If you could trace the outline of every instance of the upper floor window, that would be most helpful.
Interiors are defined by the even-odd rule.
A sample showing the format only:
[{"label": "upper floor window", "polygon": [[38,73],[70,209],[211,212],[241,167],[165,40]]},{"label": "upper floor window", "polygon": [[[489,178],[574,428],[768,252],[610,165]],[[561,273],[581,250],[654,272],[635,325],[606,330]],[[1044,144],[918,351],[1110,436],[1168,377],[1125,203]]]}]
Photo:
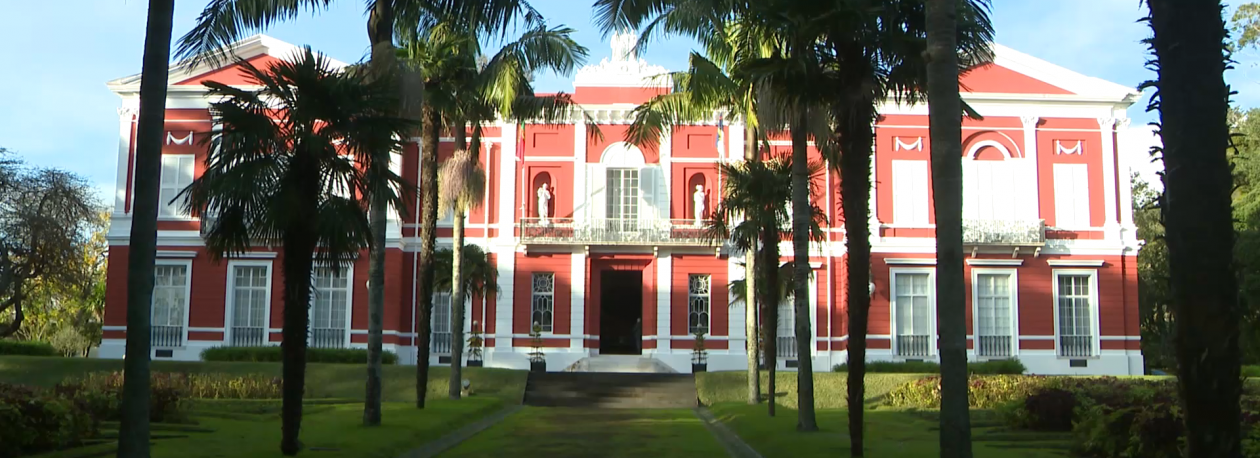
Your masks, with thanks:
[{"label": "upper floor window", "polygon": [[694,334],[698,333],[707,334],[710,328],[711,276],[706,274],[691,274],[689,278],[688,294],[689,314],[689,333]]},{"label": "upper floor window", "polygon": [[554,305],[555,273],[533,273],[532,279],[531,322],[531,326],[536,325],[541,326],[541,332],[553,332],[553,317]]},{"label": "upper floor window", "polygon": [[1025,187],[1017,187],[1014,180],[1018,172],[1014,166],[1014,162],[1007,160],[985,160],[963,159],[963,192],[964,196],[963,217],[967,219],[992,220],[1013,220],[1019,217],[1016,198],[1018,192],[1024,191]]},{"label": "upper floor window", "polygon": [[928,161],[916,160],[892,160],[893,217],[893,223],[897,225],[914,226],[926,226],[929,221]]},{"label": "upper floor window", "polygon": [[637,220],[639,211],[639,170],[627,168],[611,168],[607,170],[606,197],[606,217],[613,220]]},{"label": "upper floor window", "polygon": [[1087,172],[1087,164],[1053,164],[1053,170],[1055,205],[1055,226],[1062,228],[1091,228],[1090,217],[1090,205]]},{"label": "upper floor window", "polygon": [[189,216],[182,208],[182,203],[173,201],[179,193],[193,182],[195,155],[172,155],[168,154],[162,156],[159,198],[159,216],[167,218],[185,218]]}]

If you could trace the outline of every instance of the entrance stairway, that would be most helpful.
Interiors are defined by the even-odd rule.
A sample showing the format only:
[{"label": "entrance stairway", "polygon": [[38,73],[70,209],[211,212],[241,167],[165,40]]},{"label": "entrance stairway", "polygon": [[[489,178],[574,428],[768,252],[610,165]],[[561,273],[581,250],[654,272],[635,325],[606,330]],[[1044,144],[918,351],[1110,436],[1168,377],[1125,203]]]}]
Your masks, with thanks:
[{"label": "entrance stairway", "polygon": [[531,372],[528,377],[524,403],[531,406],[603,408],[693,408],[698,406],[694,375],[689,374],[645,373],[555,372]]},{"label": "entrance stairway", "polygon": [[566,369],[565,372],[588,372],[611,373],[675,373],[668,366],[656,359],[634,355],[598,355],[581,359]]}]

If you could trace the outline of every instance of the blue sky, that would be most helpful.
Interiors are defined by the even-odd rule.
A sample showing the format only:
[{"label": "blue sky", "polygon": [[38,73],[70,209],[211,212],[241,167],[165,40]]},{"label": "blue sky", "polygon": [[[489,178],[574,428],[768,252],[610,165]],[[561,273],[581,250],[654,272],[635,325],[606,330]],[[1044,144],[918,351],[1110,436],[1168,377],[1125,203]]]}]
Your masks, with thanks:
[{"label": "blue sky", "polygon": [[[65,2],[6,2],[0,20],[0,60],[8,67],[0,73],[0,146],[14,151],[32,164],[66,169],[86,177],[106,196],[112,193],[116,168],[119,99],[104,86],[105,81],[140,72],[147,2],[142,0],[81,0]],[[1145,13],[1137,0],[1059,0],[1053,1],[993,0],[993,17],[999,43],[1081,73],[1133,87],[1154,75],[1143,67],[1147,55],[1140,41],[1149,34],[1145,25],[1137,22]],[[338,0],[332,10],[304,16],[266,31],[269,35],[294,44],[308,44],[342,61],[359,61],[367,47],[362,0]],[[565,24],[577,29],[576,39],[590,49],[593,63],[611,54],[607,43],[591,20],[590,0],[532,0],[553,25]],[[1236,56],[1239,63],[1228,79],[1240,93],[1234,98],[1241,106],[1260,106],[1260,75],[1255,51]],[[643,58],[670,69],[684,68],[692,42],[676,39],[653,43]],[[189,29],[206,1],[177,0],[175,23],[176,39]],[[537,82],[539,91],[571,91],[569,77],[542,74]],[[1140,102],[1129,111],[1135,125],[1151,120]],[[54,18],[58,27],[49,31],[46,20]]]}]

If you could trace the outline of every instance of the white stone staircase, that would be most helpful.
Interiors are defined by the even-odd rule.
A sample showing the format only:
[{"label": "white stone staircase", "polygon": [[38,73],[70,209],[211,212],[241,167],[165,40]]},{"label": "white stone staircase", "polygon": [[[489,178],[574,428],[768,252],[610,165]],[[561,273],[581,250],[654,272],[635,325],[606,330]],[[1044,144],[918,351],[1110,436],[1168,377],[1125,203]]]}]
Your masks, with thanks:
[{"label": "white stone staircase", "polygon": [[676,373],[670,367],[656,359],[648,357],[633,355],[598,355],[581,359],[564,370],[564,372],[587,372],[610,373]]}]

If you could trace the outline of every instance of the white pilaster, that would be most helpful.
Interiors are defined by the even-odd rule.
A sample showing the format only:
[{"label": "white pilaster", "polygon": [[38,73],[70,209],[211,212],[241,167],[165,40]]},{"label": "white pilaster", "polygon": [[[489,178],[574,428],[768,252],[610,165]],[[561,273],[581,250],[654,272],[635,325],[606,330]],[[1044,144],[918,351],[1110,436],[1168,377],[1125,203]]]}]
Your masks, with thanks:
[{"label": "white pilaster", "polygon": [[657,277],[656,281],[657,291],[657,315],[656,319],[657,353],[668,353],[672,350],[670,346],[671,326],[671,308],[672,278],[672,259],[668,250],[660,250],[657,254]]},{"label": "white pilaster", "polygon": [[[514,301],[514,268],[515,254],[512,249],[497,251],[497,275],[500,290],[504,293],[499,295],[496,300],[495,349],[509,350],[512,345]],[[512,236],[509,231],[508,237]]]},{"label": "white pilaster", "polygon": [[1123,228],[1133,227],[1132,184],[1132,167],[1128,158],[1121,140],[1127,136],[1125,135],[1131,121],[1128,117],[1116,120],[1117,140],[1118,162],[1117,167],[1119,171],[1118,175],[1121,181],[1117,183],[1119,190],[1120,223]]},{"label": "white pilaster", "polygon": [[729,146],[727,160],[743,159],[745,148],[745,126],[741,123],[732,123],[729,130]]},{"label": "white pilaster", "polygon": [[113,212],[117,214],[126,214],[126,199],[128,190],[127,175],[129,170],[132,126],[139,109],[128,107],[121,107],[117,110],[119,117],[119,128],[118,157],[114,207]]},{"label": "white pilaster", "polygon": [[575,150],[573,171],[574,175],[570,189],[561,192],[571,192],[573,199],[573,218],[583,218],[589,214],[589,206],[593,204],[588,197],[587,182],[586,147],[587,127],[583,119],[575,123],[575,136],[574,140]]},{"label": "white pilaster", "polygon": [[1032,193],[1025,195],[1025,204],[1027,215],[1030,219],[1042,219],[1039,207],[1041,188],[1039,183],[1038,164],[1038,153],[1036,127],[1040,120],[1039,116],[1022,116],[1021,120],[1023,124],[1023,148],[1026,164],[1026,182],[1031,184]]},{"label": "white pilaster", "polygon": [[1097,118],[1100,127],[1103,180],[1103,187],[1104,193],[1103,198],[1105,219],[1103,225],[1106,230],[1106,238],[1112,239],[1113,235],[1118,236],[1115,232],[1118,228],[1116,193],[1116,165],[1114,137],[1115,118]]},{"label": "white pilaster", "polygon": [[[386,237],[389,242],[386,246],[394,247],[398,247],[401,242],[402,236],[402,223],[399,219],[399,213],[397,208],[392,203],[386,213]],[[403,172],[402,165],[403,155],[402,150],[391,152],[390,157],[389,167],[392,172],[401,177]]]},{"label": "white pilaster", "polygon": [[[672,196],[673,190],[673,178],[671,173],[672,159],[672,126],[663,132],[659,149],[661,171],[665,181],[666,196]],[[670,209],[672,200],[667,198],[666,207],[666,218],[673,216]],[[684,217],[687,215],[676,215],[680,217]]]},{"label": "white pilaster", "polygon": [[[499,165],[500,169],[499,195],[499,235],[502,243],[514,245],[514,224],[520,209],[516,201],[518,167],[517,150],[518,146],[517,131],[519,126],[515,123],[506,123],[501,125],[501,138],[502,152]],[[507,292],[512,289],[502,289]]]},{"label": "white pilaster", "polygon": [[586,255],[584,251],[575,251],[571,257],[571,280],[570,329],[571,339],[570,348],[575,351],[581,351],[583,348],[585,329],[584,330],[586,295]]},{"label": "white pilaster", "polygon": [[[712,310],[718,307],[727,307],[728,313],[728,323],[729,349],[733,352],[746,350],[746,334],[745,323],[746,303],[741,301],[736,304],[734,291],[728,287],[727,297],[713,297],[710,305]],[[737,280],[745,278],[746,270],[739,262],[742,258],[728,257],[728,279]]]}]

